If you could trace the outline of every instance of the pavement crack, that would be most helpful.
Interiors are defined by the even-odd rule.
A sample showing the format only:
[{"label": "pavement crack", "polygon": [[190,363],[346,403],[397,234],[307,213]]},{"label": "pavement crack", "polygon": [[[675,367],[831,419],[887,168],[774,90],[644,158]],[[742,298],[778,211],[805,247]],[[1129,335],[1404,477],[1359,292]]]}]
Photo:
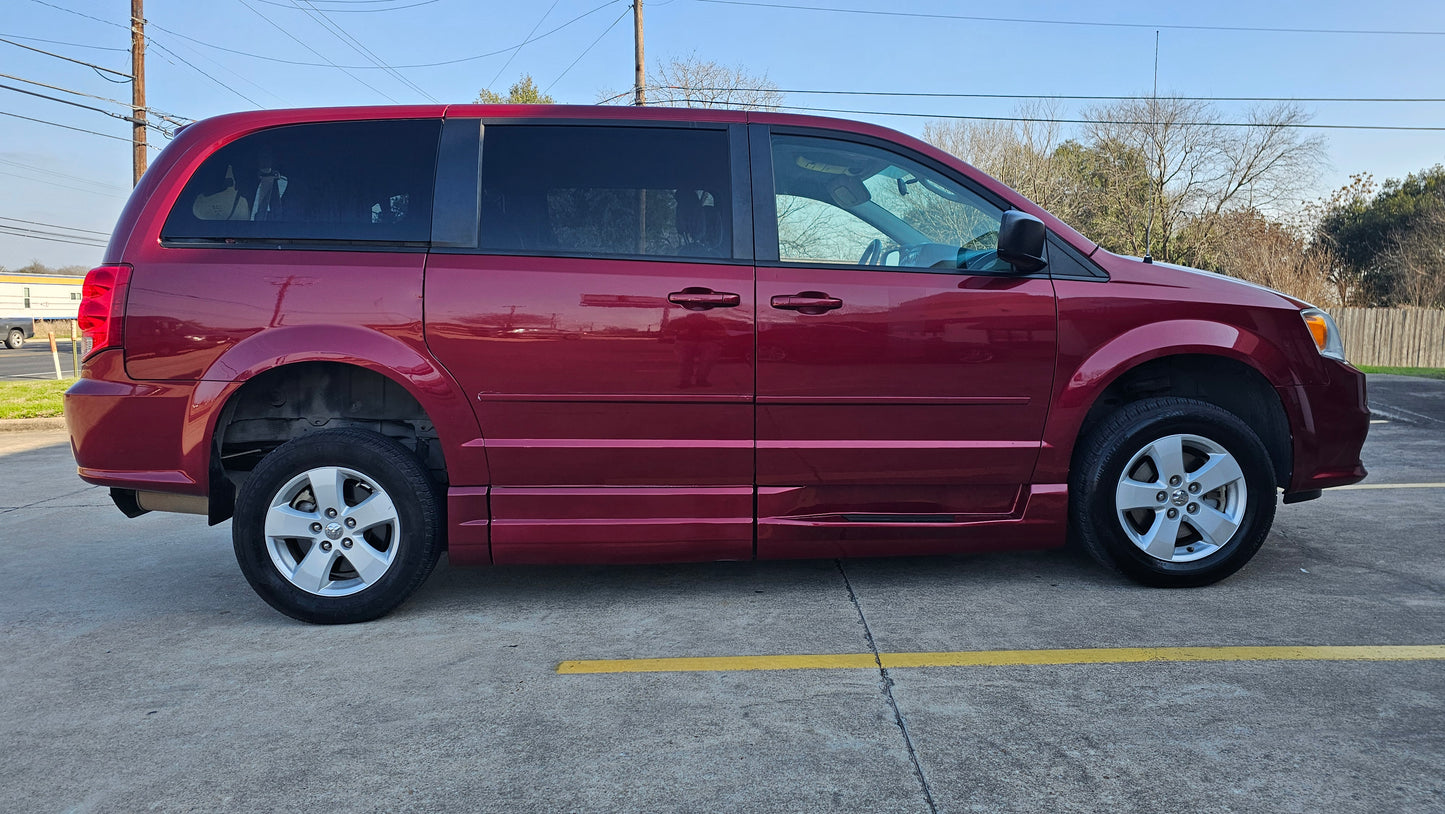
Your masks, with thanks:
[{"label": "pavement crack", "polygon": [[836,559],[835,564],[842,578],[850,600],[858,614],[868,646],[873,654],[880,676],[880,689],[894,715],[894,723],[899,729],[916,777],[919,781],[924,798],[929,810],[932,814],[938,814],[938,809],[931,792],[931,788],[917,753],[906,722],[892,691],[894,683],[887,668],[882,665],[880,653],[868,622],[841,559]]},{"label": "pavement crack", "polygon": [[75,496],[99,488],[93,485],[87,485],[77,490],[59,495],[52,495],[39,500],[24,505],[0,508],[0,514],[4,514],[17,511],[39,507],[45,503]]}]

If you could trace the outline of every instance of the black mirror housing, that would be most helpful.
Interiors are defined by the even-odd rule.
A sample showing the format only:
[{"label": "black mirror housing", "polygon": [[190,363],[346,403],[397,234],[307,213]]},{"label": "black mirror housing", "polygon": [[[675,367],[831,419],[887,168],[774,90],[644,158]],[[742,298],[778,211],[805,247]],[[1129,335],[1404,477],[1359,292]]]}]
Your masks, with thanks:
[{"label": "black mirror housing", "polygon": [[997,256],[1022,273],[1032,273],[1040,270],[1048,264],[1043,255],[1046,227],[1038,217],[1016,210],[1011,210],[1003,213],[998,237]]}]

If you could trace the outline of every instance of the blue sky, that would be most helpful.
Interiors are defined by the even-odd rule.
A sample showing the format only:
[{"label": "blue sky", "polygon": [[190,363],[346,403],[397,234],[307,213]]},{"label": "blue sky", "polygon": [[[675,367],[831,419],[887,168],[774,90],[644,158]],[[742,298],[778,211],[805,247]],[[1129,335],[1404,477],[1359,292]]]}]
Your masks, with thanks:
[{"label": "blue sky", "polygon": [[[975,3],[944,0],[771,0],[779,4],[912,13],[1129,24],[1133,27],[922,18],[790,9],[699,0],[644,0],[648,62],[689,55],[742,67],[788,89],[1126,96],[1150,91],[1156,30],[1150,26],[1359,29],[1425,33],[1341,34],[1161,28],[1159,92],[1191,96],[1376,97],[1445,97],[1445,3],[1435,2],[1351,2],[1091,2]],[[147,62],[148,103],[163,111],[195,119],[240,109],[423,101],[470,102],[482,86],[502,92],[524,72],[561,102],[588,103],[632,85],[632,28],[628,0],[543,0],[496,2],[477,0],[311,0],[352,44],[288,0],[145,0],[151,42]],[[0,111],[103,133],[115,139],[0,115],[0,179],[6,191],[0,217],[108,233],[130,187],[129,125],[101,114],[0,88]],[[128,0],[5,0],[0,37],[125,72],[129,68]],[[1340,185],[1354,172],[1370,172],[1380,181],[1445,161],[1445,131],[1324,130],[1331,164],[1315,188],[1318,195]],[[49,90],[12,77],[126,101],[130,85],[111,83],[91,69],[0,42],[0,83],[123,112],[117,105]],[[790,95],[790,105],[945,115],[1008,116],[1020,101]],[[1310,102],[1315,123],[1445,127],[1445,104]],[[98,263],[100,249],[0,234],[0,264],[13,269],[35,258],[51,265]],[[517,50],[442,66],[400,68],[403,81],[380,69],[293,66],[273,60],[368,65],[355,43],[393,67],[452,60],[508,48],[587,13],[578,20]],[[926,118],[840,113],[918,134]],[[1219,103],[1224,119],[1240,120],[1248,103]],[[1060,112],[1071,119],[1089,103],[1061,103]]]}]

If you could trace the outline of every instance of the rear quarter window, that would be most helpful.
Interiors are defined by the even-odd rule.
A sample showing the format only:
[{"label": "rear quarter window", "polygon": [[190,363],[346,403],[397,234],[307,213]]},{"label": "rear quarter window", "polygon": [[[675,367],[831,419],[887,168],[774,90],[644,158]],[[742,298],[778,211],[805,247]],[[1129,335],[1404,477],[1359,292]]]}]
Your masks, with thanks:
[{"label": "rear quarter window", "polygon": [[171,211],[161,234],[164,241],[258,241],[427,242],[430,234],[438,138],[441,125],[440,120],[403,120],[317,123],[287,126],[253,133],[223,147],[205,161],[189,181]]}]

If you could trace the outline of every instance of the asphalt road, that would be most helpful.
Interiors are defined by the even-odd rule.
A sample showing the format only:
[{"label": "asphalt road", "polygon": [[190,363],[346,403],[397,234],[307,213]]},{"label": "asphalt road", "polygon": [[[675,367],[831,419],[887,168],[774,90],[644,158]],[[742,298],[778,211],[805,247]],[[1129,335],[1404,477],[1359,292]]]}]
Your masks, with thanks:
[{"label": "asphalt road", "polygon": [[1228,581],[1206,589],[1163,591],[1131,586],[1071,550],[958,557],[639,567],[452,569],[443,564],[419,593],[392,616],[360,627],[309,627],[277,615],[250,592],[231,556],[228,525],[207,529],[200,518],[164,514],[126,521],[99,490],[77,481],[63,435],[0,433],[0,462],[11,475],[0,503],[0,808],[17,811],[616,811],[1445,812],[1445,661],[1274,660],[994,666],[558,674],[562,661],[599,659],[1203,646],[1445,645],[1445,431],[1445,383],[1372,376],[1372,402],[1381,413],[1365,451],[1371,487],[1329,491],[1321,500],[1280,508],[1274,532],[1254,561]]},{"label": "asphalt road", "polygon": [[[54,379],[54,362],[50,352],[48,338],[42,335],[38,335],[17,349],[9,349],[0,343],[0,380],[19,380]],[[74,377],[74,372],[69,337],[56,341],[63,377]]]}]

